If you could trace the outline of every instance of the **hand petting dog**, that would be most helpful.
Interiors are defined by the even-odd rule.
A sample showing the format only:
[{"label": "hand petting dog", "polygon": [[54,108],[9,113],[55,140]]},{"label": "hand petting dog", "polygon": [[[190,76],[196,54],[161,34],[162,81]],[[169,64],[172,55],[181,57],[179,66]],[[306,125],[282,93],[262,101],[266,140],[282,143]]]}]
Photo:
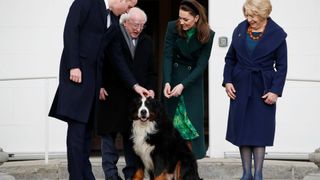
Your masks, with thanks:
[{"label": "hand petting dog", "polygon": [[[149,97],[154,98],[155,94],[153,90],[148,90],[146,91],[142,90],[145,88],[141,87],[144,88],[139,90],[135,90],[137,93],[141,95],[140,93],[142,93],[142,96],[140,97],[147,97],[147,98]],[[99,96],[99,100],[104,100],[102,101],[106,100],[106,99],[108,95],[108,94],[105,88],[100,88]],[[139,88],[138,86],[137,88]]]},{"label": "hand petting dog", "polygon": [[140,95],[142,97],[147,97],[147,98],[149,97],[154,98],[154,94],[155,95],[153,90],[148,90],[138,84],[135,84],[133,87],[134,91]]}]

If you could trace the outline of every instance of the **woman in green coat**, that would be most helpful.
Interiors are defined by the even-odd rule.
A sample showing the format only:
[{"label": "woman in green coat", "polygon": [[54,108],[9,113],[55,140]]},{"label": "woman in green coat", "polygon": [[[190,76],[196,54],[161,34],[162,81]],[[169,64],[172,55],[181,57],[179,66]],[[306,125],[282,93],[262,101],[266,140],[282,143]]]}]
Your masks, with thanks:
[{"label": "woman in green coat", "polygon": [[194,153],[197,159],[200,159],[204,157],[206,152],[204,134],[204,111],[203,88],[203,74],[207,67],[209,58],[210,57],[214,33],[209,27],[204,7],[195,0],[183,0],[180,5],[179,10],[179,20],[169,22],[168,25],[165,40],[163,73],[164,95],[164,104],[168,118],[173,120],[174,126],[178,129],[180,133]]}]

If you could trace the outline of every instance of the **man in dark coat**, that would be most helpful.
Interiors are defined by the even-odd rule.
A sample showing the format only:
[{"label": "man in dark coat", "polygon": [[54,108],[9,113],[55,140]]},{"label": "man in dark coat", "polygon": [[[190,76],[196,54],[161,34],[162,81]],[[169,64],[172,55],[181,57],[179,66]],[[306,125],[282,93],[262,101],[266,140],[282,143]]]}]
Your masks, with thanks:
[{"label": "man in dark coat", "polygon": [[59,84],[49,115],[67,122],[68,123],[67,140],[67,150],[69,179],[73,180],[94,179],[89,159],[94,105],[98,96],[100,86],[99,81],[100,67],[100,62],[104,47],[108,46],[112,47],[112,54],[114,54],[114,65],[120,73],[128,86],[135,87],[135,91],[140,94],[149,92],[137,84],[135,79],[124,62],[123,57],[119,55],[119,42],[116,40],[119,33],[117,28],[118,21],[116,17],[135,5],[138,0],[75,0],[71,5],[65,25],[64,34],[64,47],[60,63]]},{"label": "man in dark coat", "polygon": [[[104,82],[100,92],[100,98],[101,100],[98,107],[97,124],[97,132],[102,138],[102,144],[101,148],[102,154],[102,165],[106,178],[115,177],[114,179],[119,179],[118,172],[116,165],[119,157],[115,144],[115,138],[117,133],[119,132],[123,135],[124,152],[126,163],[126,167],[122,170],[126,179],[131,179],[136,170],[137,158],[134,153],[132,147],[132,143],[130,139],[130,133],[131,122],[129,119],[129,104],[137,95],[131,88],[127,88],[123,83],[118,73],[111,66],[110,61],[103,61],[108,64],[104,64],[103,72]],[[122,34],[120,39],[121,45],[121,51],[124,55],[128,66],[140,85],[147,88],[149,90],[150,96],[154,96],[155,77],[153,55],[153,45],[151,39],[146,35],[141,33],[147,18],[145,13],[140,9],[135,7],[130,9],[128,13],[121,16],[120,21],[123,21],[120,26]],[[105,56],[108,58],[113,58],[111,57]]]}]

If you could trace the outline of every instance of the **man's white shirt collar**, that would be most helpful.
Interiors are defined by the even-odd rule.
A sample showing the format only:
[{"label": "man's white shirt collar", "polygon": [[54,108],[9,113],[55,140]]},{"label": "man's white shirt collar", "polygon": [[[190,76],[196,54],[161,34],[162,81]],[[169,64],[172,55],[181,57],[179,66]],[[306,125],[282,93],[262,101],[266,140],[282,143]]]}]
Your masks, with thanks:
[{"label": "man's white shirt collar", "polygon": [[[107,28],[109,28],[111,24],[111,20],[110,13],[109,14],[107,17]],[[106,5],[106,9],[109,9],[109,5],[108,0],[104,0]]]},{"label": "man's white shirt collar", "polygon": [[108,0],[103,0],[105,1],[106,9],[109,9],[109,5]]}]

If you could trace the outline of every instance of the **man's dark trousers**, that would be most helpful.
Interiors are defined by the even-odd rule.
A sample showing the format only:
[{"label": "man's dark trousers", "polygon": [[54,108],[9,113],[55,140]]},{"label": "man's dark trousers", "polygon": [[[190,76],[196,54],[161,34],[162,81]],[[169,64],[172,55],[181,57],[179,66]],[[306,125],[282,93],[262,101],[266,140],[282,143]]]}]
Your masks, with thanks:
[{"label": "man's dark trousers", "polygon": [[91,148],[92,127],[92,123],[83,123],[76,121],[68,121],[67,142],[67,154],[68,162],[69,180],[96,180],[92,172],[92,168],[89,159]]}]

